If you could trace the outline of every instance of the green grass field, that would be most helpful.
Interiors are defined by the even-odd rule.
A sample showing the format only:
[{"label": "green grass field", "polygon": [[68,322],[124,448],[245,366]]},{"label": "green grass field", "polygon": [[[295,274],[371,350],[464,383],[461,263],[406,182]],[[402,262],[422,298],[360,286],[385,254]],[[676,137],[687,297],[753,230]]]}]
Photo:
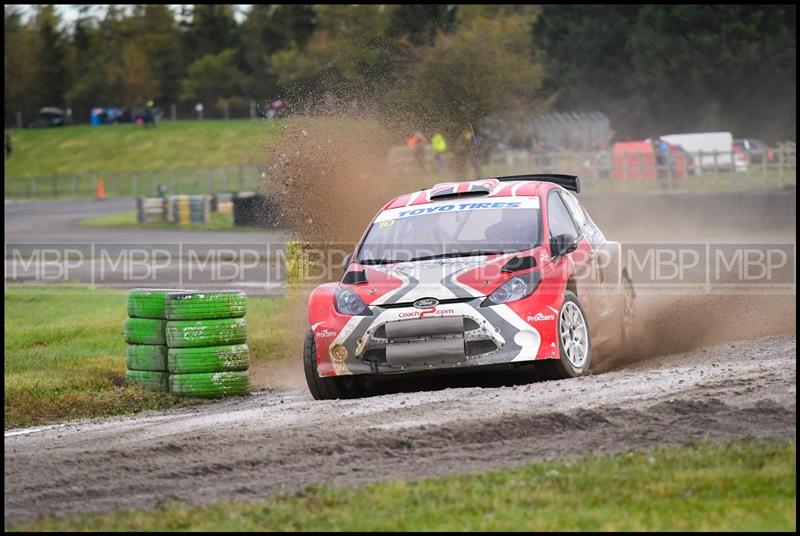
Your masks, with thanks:
[{"label": "green grass field", "polygon": [[[5,294],[4,351],[4,406],[5,428],[42,424],[83,418],[134,413],[146,409],[160,409],[180,404],[195,403],[165,394],[146,391],[138,387],[125,385],[125,343],[121,332],[126,315],[126,291],[63,286],[24,287],[7,285]],[[248,303],[248,340],[252,363],[282,357],[288,345],[289,335],[280,322],[288,307],[288,300],[275,298],[249,298]]]},{"label": "green grass field", "polygon": [[264,161],[264,147],[279,137],[282,130],[278,121],[244,119],[223,121],[219,120],[163,122],[153,129],[145,129],[141,126],[128,124],[95,127],[84,125],[44,129],[11,129],[14,142],[13,156],[5,160],[5,176],[35,176],[176,170],[259,164]]},{"label": "green grass field", "polygon": [[138,223],[135,210],[107,214],[82,220],[78,223],[79,227],[114,228],[123,228],[169,230],[212,231],[241,231],[264,232],[264,228],[250,227],[233,227],[233,213],[211,212],[208,225],[186,224],[176,224],[165,222],[150,222],[143,224]]},{"label": "green grass field", "polygon": [[152,511],[123,511],[105,515],[85,514],[62,518],[49,518],[5,528],[12,530],[59,531],[385,531],[796,531],[796,447],[794,441],[768,440],[741,440],[725,444],[704,443],[640,452],[590,456],[585,458],[533,463],[523,468],[408,482],[404,481],[378,483],[355,489],[313,485],[300,492],[255,502],[232,502],[194,508],[178,504],[167,505]]}]

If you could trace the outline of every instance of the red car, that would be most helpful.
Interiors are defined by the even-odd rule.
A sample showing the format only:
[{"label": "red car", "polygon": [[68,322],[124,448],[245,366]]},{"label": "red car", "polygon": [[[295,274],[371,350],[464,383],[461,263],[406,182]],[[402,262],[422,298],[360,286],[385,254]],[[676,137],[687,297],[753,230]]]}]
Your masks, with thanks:
[{"label": "red car", "polygon": [[353,253],[345,258],[345,274],[341,282],[319,285],[311,294],[308,307],[309,329],[304,346],[304,367],[308,386],[315,399],[352,398],[364,393],[365,380],[376,375],[392,375],[425,371],[440,372],[463,368],[503,368],[534,364],[556,378],[580,377],[590,369],[593,347],[618,344],[629,336],[633,323],[635,294],[617,242],[608,241],[572,192],[579,193],[578,177],[550,174],[514,176],[442,184],[393,199],[375,216]]}]

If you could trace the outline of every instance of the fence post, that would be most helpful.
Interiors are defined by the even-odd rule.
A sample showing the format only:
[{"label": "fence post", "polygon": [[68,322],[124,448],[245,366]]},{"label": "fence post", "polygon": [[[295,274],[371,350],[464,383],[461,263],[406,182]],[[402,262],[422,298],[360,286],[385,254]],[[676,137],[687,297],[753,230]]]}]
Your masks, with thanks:
[{"label": "fence post", "polygon": [[33,199],[36,191],[36,176],[30,178],[32,179],[29,182],[30,195],[28,196],[32,199]]},{"label": "fence post", "polygon": [[176,110],[176,106],[174,103],[170,105],[171,111],[171,119],[173,122],[176,121],[177,117]]},{"label": "fence post", "polygon": [[17,126],[20,129],[24,128],[23,127],[22,114],[20,110],[16,112]]},{"label": "fence post", "polygon": [[713,152],[713,160],[715,173],[715,177],[717,185],[720,185],[720,177],[718,163],[718,151],[715,149]]},{"label": "fence post", "polygon": [[761,164],[762,176],[763,185],[766,187],[768,183],[767,177],[768,175],[767,161],[768,159],[768,150],[764,150],[762,153],[762,160]]},{"label": "fence post", "polygon": [[227,100],[225,100],[223,104],[224,118],[226,120],[230,119],[229,118],[229,104]]},{"label": "fence post", "polygon": [[784,153],[786,146],[784,143],[779,146],[779,163],[778,186],[781,187],[783,186],[784,164],[785,160]]}]

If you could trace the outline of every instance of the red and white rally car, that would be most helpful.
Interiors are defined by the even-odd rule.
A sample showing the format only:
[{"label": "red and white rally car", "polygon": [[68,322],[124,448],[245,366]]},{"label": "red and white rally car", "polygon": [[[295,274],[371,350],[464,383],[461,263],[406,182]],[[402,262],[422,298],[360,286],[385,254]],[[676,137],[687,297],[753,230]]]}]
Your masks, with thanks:
[{"label": "red and white rally car", "polygon": [[572,192],[579,193],[579,178],[567,175],[550,174],[513,176],[443,184],[392,199],[374,218],[353,253],[346,257],[343,281],[319,285],[309,297],[308,315],[310,326],[304,346],[304,367],[308,386],[315,399],[347,398],[362,395],[365,380],[371,376],[472,367],[506,367],[537,362],[554,378],[583,376],[591,366],[593,346],[624,342],[633,326],[634,289],[622,261],[620,243],[608,241]]}]

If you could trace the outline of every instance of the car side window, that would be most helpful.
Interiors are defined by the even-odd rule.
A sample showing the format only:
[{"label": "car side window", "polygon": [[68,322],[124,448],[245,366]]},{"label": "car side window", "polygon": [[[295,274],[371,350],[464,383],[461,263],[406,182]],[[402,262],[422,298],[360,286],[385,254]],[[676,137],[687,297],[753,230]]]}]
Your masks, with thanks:
[{"label": "car side window", "polygon": [[579,202],[570,194],[566,192],[561,192],[561,196],[578,228],[578,232],[584,232],[584,228],[589,224],[585,213]]},{"label": "car side window", "polygon": [[551,191],[548,197],[548,219],[551,238],[563,234],[568,234],[573,237],[577,238],[578,232],[572,219],[560,195],[555,191]]}]

